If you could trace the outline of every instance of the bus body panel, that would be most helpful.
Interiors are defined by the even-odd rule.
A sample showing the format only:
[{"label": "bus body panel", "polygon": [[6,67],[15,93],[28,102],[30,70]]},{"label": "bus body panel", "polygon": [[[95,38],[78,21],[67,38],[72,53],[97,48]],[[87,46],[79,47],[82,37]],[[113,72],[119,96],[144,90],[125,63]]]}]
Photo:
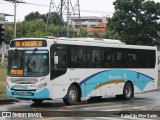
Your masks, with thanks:
[{"label": "bus body panel", "polygon": [[[78,70],[78,69],[76,70],[80,72],[69,72],[71,71],[66,72],[66,74],[57,79],[53,80],[53,82],[52,86],[56,86],[50,91],[54,91],[52,93],[52,97],[55,98],[61,98],[61,97],[66,95],[68,88],[71,84],[75,82],[80,84],[81,89],[82,93],[82,97],[90,97],[99,96],[118,95],[123,94],[123,89],[126,82],[130,81],[133,85],[134,89],[134,93],[138,93],[146,91],[152,90],[157,87],[154,86],[155,79],[150,77],[150,76],[143,74],[146,72],[141,73],[137,70],[133,71],[134,70],[117,69],[107,70],[102,69],[90,70],[82,69]],[[70,81],[68,82],[64,82],[64,79],[67,79],[68,77]],[[150,74],[155,74],[151,72],[153,71],[151,70],[150,70]],[[84,73],[80,76],[79,77],[79,73]],[[85,75],[85,70],[86,72],[87,70],[87,75]],[[143,71],[147,71],[149,70],[145,70]],[[76,76],[76,78],[73,77]],[[58,93],[56,92],[59,91]]]},{"label": "bus body panel", "polygon": [[[66,72],[54,78],[51,78],[52,72],[51,73],[52,54],[56,53],[56,48],[51,51],[51,45],[59,46],[57,45],[74,46],[78,46],[95,48],[104,49],[116,49],[120,50],[122,49],[126,51],[129,50],[146,50],[155,51],[155,55],[157,55],[157,50],[155,47],[145,46],[123,45],[108,44],[102,43],[79,41],[60,40],[56,39],[42,39],[47,41],[47,47],[36,47],[38,51],[39,50],[47,50],[49,57],[49,72],[46,76],[36,77],[15,77],[7,76],[7,95],[11,97],[19,98],[32,99],[48,99],[65,98],[67,94],[68,89],[71,85],[75,83],[79,85],[81,89],[81,98],[88,97],[101,96],[118,95],[122,95],[124,86],[126,82],[132,82],[134,89],[134,93],[139,93],[144,91],[148,91],[157,89],[158,79],[158,67],[157,56],[155,56],[155,68],[118,68],[114,67],[110,68],[75,68],[77,67],[70,68],[66,68]],[[35,79],[38,81],[34,84],[18,84],[11,82],[11,79],[28,81]],[[13,51],[17,49],[20,50],[34,50],[35,47],[23,47],[18,48],[12,47],[9,49]],[[39,40],[34,38],[31,39],[27,38],[25,39],[17,39],[20,40]],[[71,57],[67,53],[69,49],[66,47],[66,53],[67,57]],[[117,56],[120,53],[116,52]],[[35,89],[32,92],[31,89]],[[68,63],[69,58],[67,58]]]}]

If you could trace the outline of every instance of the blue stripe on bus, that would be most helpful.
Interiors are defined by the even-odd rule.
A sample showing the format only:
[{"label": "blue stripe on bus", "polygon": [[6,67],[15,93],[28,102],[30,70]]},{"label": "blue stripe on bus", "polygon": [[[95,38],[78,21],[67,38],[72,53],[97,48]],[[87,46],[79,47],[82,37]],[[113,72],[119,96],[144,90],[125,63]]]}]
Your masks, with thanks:
[{"label": "blue stripe on bus", "polygon": [[[87,95],[91,92],[92,92],[97,85],[97,83],[110,82],[108,81],[119,80],[123,80],[125,82],[129,80],[133,82],[134,86],[138,87],[141,91],[143,91],[145,87],[150,81],[154,80],[153,78],[149,76],[142,73],[130,70],[116,69],[118,70],[114,69],[116,70],[108,70],[99,72],[92,75],[88,77],[79,83],[81,87],[82,93],[82,97],[88,96]],[[86,86],[87,84],[87,88]]]},{"label": "blue stripe on bus", "polygon": [[[95,89],[97,85],[97,83],[99,83],[104,84],[102,83],[113,81],[114,83],[114,80],[121,80],[125,82],[130,81],[132,81],[134,85],[135,86],[141,90],[142,91],[143,91],[147,84],[153,80],[155,79],[151,77],[142,73],[130,70],[119,69],[115,69],[113,70],[107,70],[96,73],[88,77],[79,83],[80,87],[81,85],[82,97],[88,96],[87,95]],[[63,97],[65,98],[68,96],[66,95]]]}]

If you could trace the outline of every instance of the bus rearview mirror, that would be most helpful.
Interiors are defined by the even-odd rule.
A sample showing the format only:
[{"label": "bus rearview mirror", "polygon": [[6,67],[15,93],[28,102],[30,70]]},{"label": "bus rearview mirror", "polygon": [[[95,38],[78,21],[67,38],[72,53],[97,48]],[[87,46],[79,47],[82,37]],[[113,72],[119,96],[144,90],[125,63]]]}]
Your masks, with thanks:
[{"label": "bus rearview mirror", "polygon": [[55,65],[58,64],[58,56],[54,56],[54,63]]}]

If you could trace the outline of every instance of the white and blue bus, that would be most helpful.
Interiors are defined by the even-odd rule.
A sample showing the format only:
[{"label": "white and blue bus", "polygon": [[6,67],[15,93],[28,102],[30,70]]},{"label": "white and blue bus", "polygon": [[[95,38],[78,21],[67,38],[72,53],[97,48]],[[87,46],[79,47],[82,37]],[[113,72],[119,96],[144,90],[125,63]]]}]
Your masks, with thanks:
[{"label": "white and blue bus", "polygon": [[8,96],[21,99],[29,99],[36,103],[40,103],[44,100],[64,99],[63,100],[65,104],[75,104],[81,101],[82,98],[103,97],[113,95],[118,98],[122,98],[128,100],[136,93],[153,90],[157,89],[158,75],[157,48],[152,46],[147,46],[127,45],[117,40],[96,39],[92,38],[49,38],[24,38],[12,40],[10,44],[8,59],[7,93]]}]

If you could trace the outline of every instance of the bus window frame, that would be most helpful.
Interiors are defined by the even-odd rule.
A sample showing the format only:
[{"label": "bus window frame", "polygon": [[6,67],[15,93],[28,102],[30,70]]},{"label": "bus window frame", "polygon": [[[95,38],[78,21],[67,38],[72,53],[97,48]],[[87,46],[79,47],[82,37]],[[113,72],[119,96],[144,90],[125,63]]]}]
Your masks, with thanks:
[{"label": "bus window frame", "polygon": [[[9,71],[10,68],[9,67],[11,63],[10,64],[8,59],[8,67],[7,65],[8,69],[7,67],[8,71],[7,69],[7,75],[11,77],[41,77],[49,75],[50,69],[49,63],[49,59],[50,55],[49,54],[49,50],[45,49],[38,49],[38,51],[47,51],[48,61],[48,70],[47,74],[40,76],[26,76],[22,75],[24,76],[19,76],[15,75],[15,76],[10,74]],[[25,49],[21,50],[17,49],[13,50],[9,50],[8,52],[9,54],[8,55],[10,60],[10,51],[16,51],[14,50],[24,51],[28,51]],[[27,50],[30,51],[35,51],[33,50]]]}]

